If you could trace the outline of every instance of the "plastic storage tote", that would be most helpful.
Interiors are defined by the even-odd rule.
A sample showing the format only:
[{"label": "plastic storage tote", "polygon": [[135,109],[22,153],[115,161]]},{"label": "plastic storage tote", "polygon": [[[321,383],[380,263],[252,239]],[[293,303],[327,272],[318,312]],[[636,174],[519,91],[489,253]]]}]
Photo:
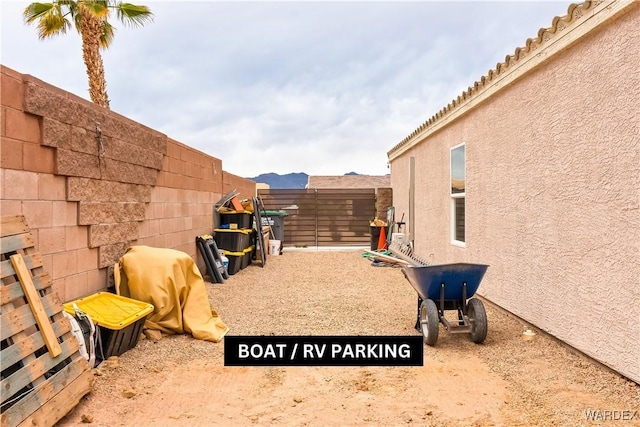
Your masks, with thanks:
[{"label": "plastic storage tote", "polygon": [[74,302],[79,310],[87,314],[98,328],[99,332],[98,337],[100,341],[96,347],[96,358],[103,360],[111,356],[118,356],[136,346],[146,318],[154,309],[154,305],[107,292],[98,292],[98,293],[64,304],[64,310],[71,315],[75,316]]},{"label": "plastic storage tote", "polygon": [[233,275],[237,273],[241,270],[248,266],[251,262],[252,254],[255,249],[255,246],[251,246],[242,251],[233,252],[224,250],[220,251],[229,259],[228,272],[229,275]]},{"label": "plastic storage tote", "polygon": [[249,229],[222,229],[216,228],[214,231],[214,239],[218,248],[222,250],[233,252],[242,252],[251,245],[252,236],[253,230]]},{"label": "plastic storage tote", "polygon": [[252,228],[253,224],[253,216],[251,213],[230,211],[231,212],[220,213],[220,221],[221,227],[228,225],[230,229],[248,229]]}]

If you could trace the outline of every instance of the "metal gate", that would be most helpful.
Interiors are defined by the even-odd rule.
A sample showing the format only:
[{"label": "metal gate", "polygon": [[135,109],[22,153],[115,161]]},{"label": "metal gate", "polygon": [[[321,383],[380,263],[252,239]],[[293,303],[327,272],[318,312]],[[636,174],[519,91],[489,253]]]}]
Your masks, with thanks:
[{"label": "metal gate", "polygon": [[257,191],[265,210],[281,210],[288,214],[284,219],[284,246],[370,246],[370,230],[369,221],[375,217],[375,189],[269,189]]}]

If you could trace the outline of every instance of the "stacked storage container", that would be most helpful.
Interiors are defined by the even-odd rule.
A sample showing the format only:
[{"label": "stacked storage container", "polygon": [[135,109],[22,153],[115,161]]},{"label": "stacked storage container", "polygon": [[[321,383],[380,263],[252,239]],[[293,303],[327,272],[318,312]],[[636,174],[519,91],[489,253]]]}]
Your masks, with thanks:
[{"label": "stacked storage container", "polygon": [[229,259],[228,274],[233,275],[250,264],[252,259],[252,255],[255,249],[254,243],[253,218],[251,214],[240,212],[226,212],[220,214],[220,228],[214,229],[214,239],[219,250]]},{"label": "stacked storage container", "polygon": [[135,347],[142,332],[145,321],[148,315],[154,311],[154,305],[108,292],[98,292],[98,293],[64,304],[64,311],[71,315],[75,316],[75,307],[88,315],[97,327],[96,346],[96,360],[105,360],[111,356],[119,356],[126,351]]},{"label": "stacked storage container", "polygon": [[233,229],[251,229],[253,224],[253,214],[245,212],[229,211],[225,212],[220,212],[220,221],[221,227]]}]

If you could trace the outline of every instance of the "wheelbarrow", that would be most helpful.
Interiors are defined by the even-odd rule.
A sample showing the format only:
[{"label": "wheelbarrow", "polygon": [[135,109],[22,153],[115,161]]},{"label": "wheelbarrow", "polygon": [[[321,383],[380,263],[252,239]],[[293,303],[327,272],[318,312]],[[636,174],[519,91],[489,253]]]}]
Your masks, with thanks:
[{"label": "wheelbarrow", "polygon": [[[439,324],[442,323],[448,332],[454,334],[468,333],[473,343],[481,343],[485,340],[487,333],[487,323],[486,312],[482,301],[476,298],[471,298],[476,292],[489,265],[462,263],[420,266],[408,265],[402,268],[403,274],[417,292],[418,296],[417,320],[415,328],[423,334],[424,341],[427,345],[434,346],[438,338],[439,330]],[[458,322],[451,323],[445,317],[446,310],[457,310]]]}]

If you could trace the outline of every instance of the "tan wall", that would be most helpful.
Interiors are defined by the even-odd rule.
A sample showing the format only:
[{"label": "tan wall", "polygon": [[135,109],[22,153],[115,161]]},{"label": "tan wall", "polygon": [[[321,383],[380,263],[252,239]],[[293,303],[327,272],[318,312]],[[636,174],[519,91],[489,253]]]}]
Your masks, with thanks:
[{"label": "tan wall", "polygon": [[309,176],[308,181],[307,188],[312,189],[319,189],[323,188],[335,189],[358,188],[374,188],[389,187],[390,183],[390,175],[385,175],[381,176],[375,175],[339,175],[335,176]]},{"label": "tan wall", "polygon": [[250,199],[256,195],[256,184],[254,181],[244,178],[238,176],[227,172],[223,172],[223,191],[225,195],[231,191],[235,191],[239,193],[238,196],[241,199]]},{"label": "tan wall", "polygon": [[179,249],[193,257],[204,272],[204,264],[196,249],[195,236],[211,233],[213,206],[222,195],[226,185],[233,185],[249,197],[255,193],[255,182],[223,172],[222,161],[195,150],[158,132],[27,75],[2,67],[0,77],[2,96],[0,158],[1,215],[24,214],[36,240],[36,247],[43,256],[44,267],[52,276],[54,287],[61,299],[68,301],[106,288],[109,278],[108,267],[113,265],[130,245],[139,244]]},{"label": "tan wall", "polygon": [[[632,6],[621,18],[595,30],[518,81],[392,161],[392,184],[397,212],[408,211],[409,185],[409,156],[416,157],[416,179],[415,252],[438,263],[464,261],[491,264],[478,293],[639,383],[640,379],[640,321],[640,218],[639,195],[640,135],[639,131],[640,67],[640,7]],[[466,248],[450,244],[449,148],[466,141]]]}]

